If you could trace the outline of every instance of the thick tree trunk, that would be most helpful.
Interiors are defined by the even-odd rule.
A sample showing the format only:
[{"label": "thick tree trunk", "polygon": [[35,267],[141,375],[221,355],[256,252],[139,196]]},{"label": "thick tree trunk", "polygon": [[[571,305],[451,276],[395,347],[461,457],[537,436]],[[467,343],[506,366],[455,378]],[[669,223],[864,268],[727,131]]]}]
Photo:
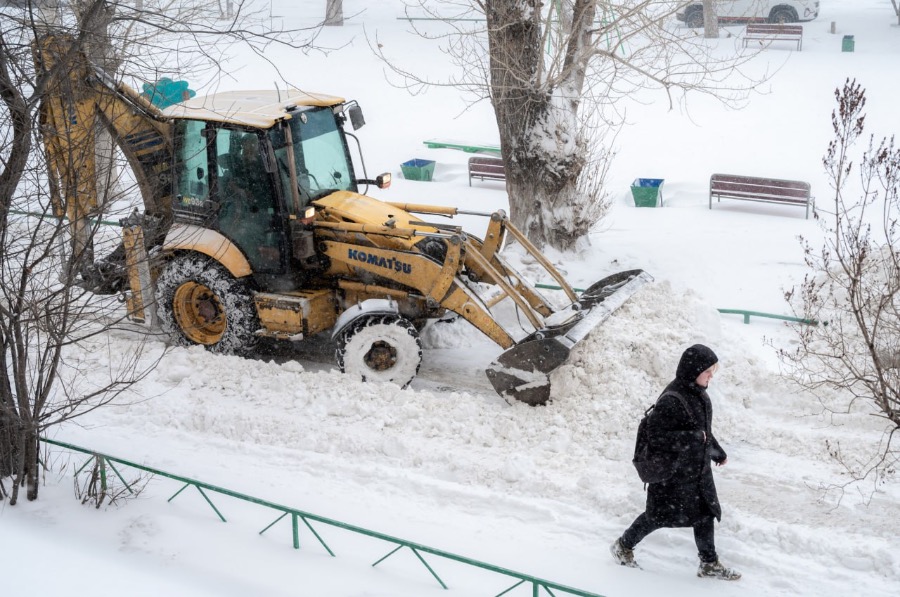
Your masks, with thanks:
[{"label": "thick tree trunk", "polygon": [[[577,63],[570,69],[569,88],[562,90],[540,83],[545,76],[540,7],[540,0],[494,0],[486,4],[490,53],[491,95],[498,126],[504,163],[506,169],[511,219],[538,247],[548,244],[559,249],[569,249],[585,234],[594,222],[586,214],[577,182],[585,164],[585,142],[581,137],[577,119],[582,71],[578,70]],[[584,39],[578,38],[566,49],[566,60],[573,59]],[[593,12],[587,17],[577,9],[591,3],[577,2],[574,22],[592,21]]]},{"label": "thick tree trunk", "polygon": [[715,39],[719,37],[718,19],[715,4],[716,4],[715,0],[703,0],[704,32],[704,37],[707,38]]},{"label": "thick tree trunk", "polygon": [[[540,172],[541,166],[527,166],[526,157],[520,155],[517,159],[517,166],[511,169],[507,166],[507,185],[509,196],[512,223],[523,230],[531,241],[539,246],[548,245],[561,250],[572,248],[580,237],[586,235],[593,222],[583,220],[573,219],[573,211],[577,209],[579,195],[575,180],[546,181],[535,175]],[[536,159],[533,164],[540,163]]]}]

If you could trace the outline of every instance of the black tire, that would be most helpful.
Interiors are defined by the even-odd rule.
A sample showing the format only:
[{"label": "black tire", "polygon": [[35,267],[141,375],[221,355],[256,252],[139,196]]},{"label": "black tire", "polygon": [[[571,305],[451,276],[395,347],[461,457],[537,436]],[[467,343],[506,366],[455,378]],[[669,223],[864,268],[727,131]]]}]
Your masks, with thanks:
[{"label": "black tire", "polygon": [[204,255],[184,254],[174,258],[166,264],[156,283],[157,312],[161,328],[178,345],[202,345],[212,352],[223,354],[245,354],[253,351],[260,339],[254,334],[260,327],[251,289],[245,281],[235,279],[224,267]]},{"label": "black tire", "polygon": [[412,323],[399,315],[388,314],[363,317],[355,322],[340,336],[336,355],[341,371],[367,381],[391,382],[406,387],[418,373],[422,358],[422,350],[418,333]]},{"label": "black tire", "polygon": [[688,28],[702,28],[704,25],[704,20],[702,8],[694,8],[688,10],[685,16],[685,23]]},{"label": "black tire", "polygon": [[769,22],[775,24],[780,24],[793,23],[798,21],[798,17],[794,10],[790,8],[774,8],[770,14],[769,18]]}]

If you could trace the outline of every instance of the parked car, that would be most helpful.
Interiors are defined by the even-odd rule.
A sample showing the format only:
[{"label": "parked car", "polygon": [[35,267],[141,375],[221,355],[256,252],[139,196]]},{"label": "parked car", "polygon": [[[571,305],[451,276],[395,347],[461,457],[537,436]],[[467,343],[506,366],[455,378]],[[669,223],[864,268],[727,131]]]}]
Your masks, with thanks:
[{"label": "parked car", "polygon": [[[818,16],[820,0],[717,0],[715,4],[718,19],[721,24],[755,22],[788,23],[813,20]],[[686,4],[676,15],[676,18],[692,28],[703,27],[704,22],[702,1]]]}]

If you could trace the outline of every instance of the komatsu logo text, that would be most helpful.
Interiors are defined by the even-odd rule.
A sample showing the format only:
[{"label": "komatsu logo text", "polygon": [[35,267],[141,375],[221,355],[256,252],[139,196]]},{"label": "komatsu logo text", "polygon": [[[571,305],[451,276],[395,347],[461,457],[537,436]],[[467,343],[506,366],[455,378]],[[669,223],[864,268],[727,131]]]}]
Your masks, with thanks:
[{"label": "komatsu logo text", "polygon": [[402,262],[394,258],[387,258],[353,249],[348,249],[348,255],[349,259],[361,262],[410,275],[412,268],[411,264]]}]

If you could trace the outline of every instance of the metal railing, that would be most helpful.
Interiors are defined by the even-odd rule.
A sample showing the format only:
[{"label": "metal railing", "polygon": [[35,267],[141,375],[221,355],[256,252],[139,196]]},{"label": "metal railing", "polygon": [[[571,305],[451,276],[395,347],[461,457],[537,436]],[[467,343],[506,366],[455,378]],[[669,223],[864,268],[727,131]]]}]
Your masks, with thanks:
[{"label": "metal railing", "polygon": [[211,499],[209,493],[216,493],[271,509],[281,513],[275,520],[258,533],[263,534],[287,516],[291,516],[293,545],[294,549],[300,549],[300,521],[304,524],[332,558],[336,555],[313,526],[312,522],[334,527],[394,544],[394,549],[371,565],[376,566],[403,548],[410,549],[437,582],[445,589],[449,588],[423,556],[427,554],[453,561],[512,578],[517,582],[494,597],[505,595],[524,584],[531,586],[533,597],[539,597],[542,588],[550,597],[555,597],[555,591],[579,597],[599,597],[603,596],[445,551],[301,510],[179,475],[56,440],[41,438],[42,443],[89,455],[89,459],[74,472],[77,476],[90,462],[99,461],[101,486],[106,489],[107,477],[105,466],[109,467],[131,493],[130,486],[115,464],[174,480],[185,484],[167,500],[172,501],[187,488],[195,487],[222,522],[228,522],[224,516]]},{"label": "metal railing", "polygon": [[[775,319],[800,323],[807,325],[817,326],[820,322],[816,320],[761,312],[741,309],[722,309],[720,308],[716,310],[723,314],[739,314],[743,315],[745,325],[749,324],[751,316]],[[541,283],[533,285],[537,288],[552,290],[563,290],[559,286]],[[577,293],[582,293],[585,289],[577,288],[572,289]],[[822,323],[827,326],[827,321]]]},{"label": "metal railing", "polygon": [[727,314],[738,314],[743,315],[743,324],[750,324],[750,316],[782,320],[816,326],[820,323],[816,320],[801,318],[792,316],[780,315],[740,309],[717,309],[720,313]]}]

